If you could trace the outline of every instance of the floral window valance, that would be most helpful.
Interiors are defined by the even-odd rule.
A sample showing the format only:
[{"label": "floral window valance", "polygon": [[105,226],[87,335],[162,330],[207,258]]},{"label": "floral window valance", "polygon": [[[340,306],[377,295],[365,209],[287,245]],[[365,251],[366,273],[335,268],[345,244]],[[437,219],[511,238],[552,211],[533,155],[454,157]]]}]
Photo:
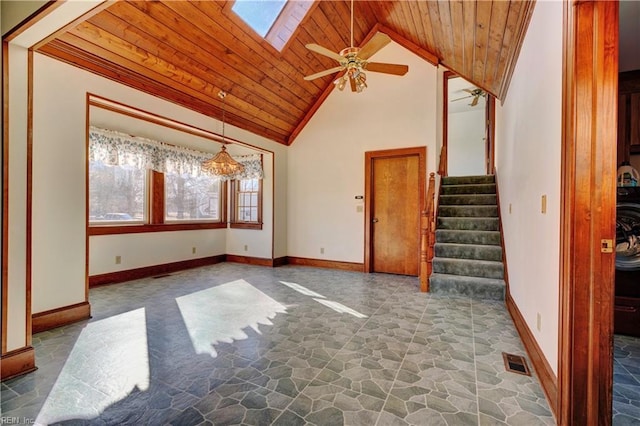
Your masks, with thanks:
[{"label": "floral window valance", "polygon": [[[212,156],[212,154],[176,146],[141,137],[137,137],[115,131],[103,129],[91,126],[89,132],[89,161],[110,165],[128,166],[143,169],[151,169],[162,173],[183,175],[195,177],[207,174],[201,167],[201,163]],[[245,166],[244,172],[240,175],[225,178],[222,180],[254,178],[263,179],[261,155],[255,154],[234,158]]]},{"label": "floral window valance", "polygon": [[264,175],[262,165],[262,155],[258,154],[251,154],[253,155],[238,156],[233,158],[244,166],[243,172],[226,177],[222,177],[222,180],[247,179],[262,179]]}]

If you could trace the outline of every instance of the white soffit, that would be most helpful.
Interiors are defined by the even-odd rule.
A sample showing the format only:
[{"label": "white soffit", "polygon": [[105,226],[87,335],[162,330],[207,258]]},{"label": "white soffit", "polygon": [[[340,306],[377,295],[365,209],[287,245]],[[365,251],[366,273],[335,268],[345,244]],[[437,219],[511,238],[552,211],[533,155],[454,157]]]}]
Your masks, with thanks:
[{"label": "white soffit", "polygon": [[11,43],[25,48],[29,48],[33,46],[50,35],[54,33],[69,23],[80,17],[94,8],[104,2],[104,0],[68,0],[57,7],[36,23],[14,38]]}]

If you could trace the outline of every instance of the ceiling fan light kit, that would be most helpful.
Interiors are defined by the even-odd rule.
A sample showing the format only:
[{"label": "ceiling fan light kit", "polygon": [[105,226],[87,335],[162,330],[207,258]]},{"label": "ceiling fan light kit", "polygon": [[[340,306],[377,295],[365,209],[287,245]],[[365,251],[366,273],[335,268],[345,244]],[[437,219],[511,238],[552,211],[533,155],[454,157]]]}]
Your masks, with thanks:
[{"label": "ceiling fan light kit", "polygon": [[368,59],[384,47],[391,42],[390,36],[382,33],[376,33],[362,48],[354,47],[353,34],[353,0],[351,2],[351,46],[343,49],[338,54],[329,49],[313,43],[306,45],[306,48],[322,55],[336,60],[340,65],[336,67],[304,77],[305,80],[311,80],[329,75],[341,71],[345,72],[334,81],[335,86],[342,91],[349,84],[352,92],[360,93],[367,87],[365,70],[375,72],[402,76],[408,72],[408,65],[368,62]]}]

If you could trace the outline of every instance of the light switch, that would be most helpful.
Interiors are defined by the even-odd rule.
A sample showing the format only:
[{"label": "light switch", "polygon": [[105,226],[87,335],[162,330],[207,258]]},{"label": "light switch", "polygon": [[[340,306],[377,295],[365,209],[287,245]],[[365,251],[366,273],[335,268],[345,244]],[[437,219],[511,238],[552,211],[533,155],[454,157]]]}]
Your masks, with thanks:
[{"label": "light switch", "polygon": [[546,214],[547,208],[547,197],[546,195],[542,195],[541,200],[541,213]]}]

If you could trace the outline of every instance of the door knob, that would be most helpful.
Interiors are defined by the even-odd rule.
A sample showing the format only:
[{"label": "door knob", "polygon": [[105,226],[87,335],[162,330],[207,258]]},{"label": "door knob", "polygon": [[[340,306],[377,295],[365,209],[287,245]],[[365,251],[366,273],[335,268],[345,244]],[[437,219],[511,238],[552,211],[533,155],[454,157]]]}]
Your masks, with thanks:
[{"label": "door knob", "polygon": [[378,218],[373,218],[372,221],[373,223],[377,223],[379,221]]}]

